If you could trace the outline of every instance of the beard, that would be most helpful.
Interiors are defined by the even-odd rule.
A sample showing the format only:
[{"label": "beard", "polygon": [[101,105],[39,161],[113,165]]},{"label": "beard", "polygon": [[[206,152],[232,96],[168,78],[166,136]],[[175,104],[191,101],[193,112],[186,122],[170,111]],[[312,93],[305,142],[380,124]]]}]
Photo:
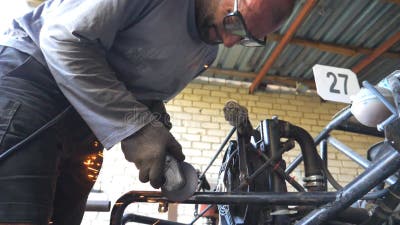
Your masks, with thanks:
[{"label": "beard", "polygon": [[210,33],[211,30],[214,30],[216,34],[218,33],[217,26],[216,28],[215,21],[215,15],[214,17],[216,6],[215,8],[215,3],[210,3],[216,1],[211,1],[208,3],[204,0],[196,0],[195,3],[195,7],[196,13],[195,11],[197,29],[201,40],[206,43],[209,44],[214,45],[219,44],[222,42],[219,40],[212,40]]}]

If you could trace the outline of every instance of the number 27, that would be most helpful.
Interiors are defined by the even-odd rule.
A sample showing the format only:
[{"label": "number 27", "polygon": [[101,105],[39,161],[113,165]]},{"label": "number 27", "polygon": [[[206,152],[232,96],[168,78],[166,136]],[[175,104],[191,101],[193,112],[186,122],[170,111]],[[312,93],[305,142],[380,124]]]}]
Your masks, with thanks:
[{"label": "number 27", "polygon": [[339,74],[337,75],[331,72],[328,72],[327,75],[328,79],[329,77],[333,77],[333,82],[331,83],[329,91],[332,93],[335,93],[340,94],[340,90],[337,89],[337,83],[338,77],[344,79],[344,94],[348,95],[347,94],[347,87],[348,75],[344,74]]}]

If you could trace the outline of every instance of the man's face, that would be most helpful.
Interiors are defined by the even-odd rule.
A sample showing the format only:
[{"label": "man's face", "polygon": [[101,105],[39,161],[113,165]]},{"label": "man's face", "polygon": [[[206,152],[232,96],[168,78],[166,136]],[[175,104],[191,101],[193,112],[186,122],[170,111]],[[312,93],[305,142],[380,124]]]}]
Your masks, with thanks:
[{"label": "man's face", "polygon": [[[278,28],[291,11],[293,0],[240,0],[238,10],[242,15],[247,28],[247,32],[248,32],[257,39],[262,40],[267,34],[272,32]],[[243,37],[231,33],[224,28],[223,21],[226,15],[233,11],[234,7],[234,0],[221,0],[213,9],[213,13],[209,13],[207,18],[203,24],[208,24],[205,26],[200,26],[199,29],[203,40],[207,43],[211,44],[222,43],[227,47],[231,47],[241,42]]]}]

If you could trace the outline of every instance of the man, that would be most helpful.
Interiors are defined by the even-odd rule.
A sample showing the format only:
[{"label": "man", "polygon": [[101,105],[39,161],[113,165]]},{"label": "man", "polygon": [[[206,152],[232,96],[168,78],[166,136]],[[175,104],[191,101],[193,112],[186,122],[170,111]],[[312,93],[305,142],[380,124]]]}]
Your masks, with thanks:
[{"label": "man", "polygon": [[[108,149],[120,142],[127,160],[133,162],[139,170],[139,181],[148,182],[156,189],[163,184],[163,169],[166,153],[181,161],[185,159],[181,147],[168,130],[170,126],[163,102],[172,98],[205,69],[216,57],[218,42],[228,47],[238,44],[262,46],[266,42],[261,38],[278,28],[289,15],[293,7],[293,0],[244,0],[240,1],[228,0],[85,0],[48,0],[33,11],[14,21],[11,28],[0,39],[0,166],[0,224],[49,224],[80,224],[87,197],[95,179],[88,179],[88,172],[100,169],[101,161],[92,155],[101,152],[103,146]],[[85,168],[84,161],[96,168]]]}]

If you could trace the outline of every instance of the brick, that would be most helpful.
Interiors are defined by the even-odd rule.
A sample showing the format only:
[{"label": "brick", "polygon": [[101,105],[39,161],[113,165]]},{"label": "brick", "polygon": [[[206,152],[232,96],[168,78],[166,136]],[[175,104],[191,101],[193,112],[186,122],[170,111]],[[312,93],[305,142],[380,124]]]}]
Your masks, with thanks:
[{"label": "brick", "polygon": [[189,87],[187,87],[181,91],[179,95],[192,94],[193,93],[193,89]]},{"label": "brick", "polygon": [[338,177],[338,181],[347,182],[348,182],[352,181],[355,177],[356,176],[346,175],[340,174]]},{"label": "brick", "polygon": [[319,114],[313,113],[303,113],[303,118],[308,119],[313,119],[317,120],[319,118]]},{"label": "brick", "polygon": [[232,87],[223,87],[223,86],[219,89],[223,92],[237,93],[238,92],[238,88]]},{"label": "brick", "polygon": [[269,113],[271,116],[276,116],[281,117],[286,115],[286,112],[283,110],[270,110]]},{"label": "brick", "polygon": [[301,118],[303,118],[303,114],[302,112],[294,111],[286,111],[286,115],[290,117]]},{"label": "brick", "polygon": [[201,122],[189,120],[184,120],[183,122],[182,120],[182,125],[186,127],[190,127],[199,128],[201,127]]},{"label": "brick", "polygon": [[187,128],[186,127],[178,126],[173,126],[171,130],[172,133],[183,133],[187,132]]},{"label": "brick", "polygon": [[241,100],[242,99],[253,101],[259,101],[260,97],[259,99],[259,96],[255,95],[242,95],[242,96]]},{"label": "brick", "polygon": [[211,119],[212,122],[215,123],[226,124],[228,123],[223,116],[212,116]]},{"label": "brick", "polygon": [[323,130],[323,126],[311,126],[311,130],[309,131],[317,132],[318,133],[322,131]]},{"label": "brick", "polygon": [[282,109],[281,106],[281,104],[273,104],[272,109],[275,110]]},{"label": "brick", "polygon": [[201,112],[201,114],[206,115],[220,115],[221,111],[222,110],[214,109],[203,109]]},{"label": "brick", "polygon": [[250,113],[252,113],[266,115],[269,113],[269,109],[265,108],[255,107],[251,107],[250,109]]},{"label": "brick", "polygon": [[291,94],[281,94],[280,93],[279,98],[288,99],[296,99],[296,96]]},{"label": "brick", "polygon": [[194,120],[199,121],[206,122],[210,122],[211,120],[211,116],[207,115],[195,115],[194,118]]},{"label": "brick", "polygon": [[182,134],[182,139],[190,141],[200,141],[201,138],[200,135],[190,134]]},{"label": "brick", "polygon": [[276,100],[275,98],[275,103],[282,104],[289,104],[289,100],[287,99],[283,99],[277,98]]},{"label": "brick", "polygon": [[179,140],[180,145],[181,143],[182,148],[187,149],[187,148],[191,148],[191,143],[192,142],[188,141]]},{"label": "brick", "polygon": [[204,84],[203,89],[212,90],[216,91],[214,90],[220,90],[220,86],[218,85],[205,85]]},{"label": "brick", "polygon": [[254,101],[247,101],[247,102],[246,106],[249,107],[254,107],[258,106],[258,102]]},{"label": "brick", "polygon": [[195,157],[191,157],[192,161],[195,162],[199,163],[206,164],[208,163],[210,159],[207,157],[201,157],[197,156]]},{"label": "brick", "polygon": [[176,112],[172,113],[171,117],[174,117],[172,118],[176,119],[191,120],[192,118],[192,114],[186,113],[179,113]]},{"label": "brick", "polygon": [[269,95],[264,95],[259,97],[259,101],[257,102],[267,103],[271,103],[275,102],[274,97],[273,97]]},{"label": "brick", "polygon": [[198,89],[194,89],[193,92],[193,94],[198,95],[202,95],[209,96],[211,92],[210,90]]},{"label": "brick", "polygon": [[187,88],[196,89],[202,89],[203,87],[203,85],[202,84],[192,83],[194,82],[190,83],[187,87]]},{"label": "brick", "polygon": [[202,141],[212,143],[220,143],[220,139],[219,137],[204,135],[206,136],[202,136],[201,139]]},{"label": "brick", "polygon": [[211,149],[211,144],[206,142],[193,142],[192,145],[193,148],[208,150]]},{"label": "brick", "polygon": [[317,125],[318,124],[317,119],[302,119],[300,120],[302,124],[313,125]]},{"label": "brick", "polygon": [[304,106],[304,102],[299,101],[295,100],[285,100],[289,102],[285,103],[289,105],[300,106]]},{"label": "brick", "polygon": [[183,151],[186,157],[201,156],[202,156],[202,151],[197,148],[198,147],[194,147],[186,148],[182,147],[183,149]]},{"label": "brick", "polygon": [[201,123],[201,127],[203,128],[214,129],[219,129],[220,127],[221,126],[217,123]]},{"label": "brick", "polygon": [[192,107],[184,107],[183,110],[183,112],[187,113],[196,114],[200,114],[201,110],[200,108]]},{"label": "brick", "polygon": [[211,106],[211,104],[206,102],[200,101],[196,102],[194,102],[192,103],[194,107],[197,107],[202,109],[206,108],[210,108]]},{"label": "brick", "polygon": [[204,135],[206,134],[206,130],[201,128],[188,128],[187,131],[188,134],[193,134]]},{"label": "brick", "polygon": [[249,94],[249,89],[247,88],[242,88],[237,91],[241,94]]},{"label": "brick", "polygon": [[286,110],[297,111],[298,107],[296,106],[284,104],[285,105],[282,105],[280,106],[282,110]]},{"label": "brick", "polygon": [[229,93],[229,97],[233,99],[232,100],[238,101],[238,100],[242,99],[242,95],[238,93]]},{"label": "brick", "polygon": [[201,99],[201,95],[188,94],[184,94],[183,97],[184,100],[196,101],[200,101]]},{"label": "brick", "polygon": [[211,105],[211,109],[221,109],[222,110],[224,108],[225,104],[217,103],[212,103]]},{"label": "brick", "polygon": [[187,106],[192,106],[192,101],[184,100],[174,100],[173,103],[174,105]]},{"label": "brick", "polygon": [[215,129],[209,129],[211,130],[207,130],[207,135],[213,136],[224,137],[229,133],[223,130]]},{"label": "brick", "polygon": [[214,97],[228,97],[228,93],[227,92],[217,91],[211,91],[211,96]]},{"label": "brick", "polygon": [[219,97],[218,97],[202,96],[202,102],[216,103],[220,103],[221,102]]},{"label": "brick", "polygon": [[167,104],[166,107],[167,112],[181,112],[183,111],[181,106],[179,106]]}]

